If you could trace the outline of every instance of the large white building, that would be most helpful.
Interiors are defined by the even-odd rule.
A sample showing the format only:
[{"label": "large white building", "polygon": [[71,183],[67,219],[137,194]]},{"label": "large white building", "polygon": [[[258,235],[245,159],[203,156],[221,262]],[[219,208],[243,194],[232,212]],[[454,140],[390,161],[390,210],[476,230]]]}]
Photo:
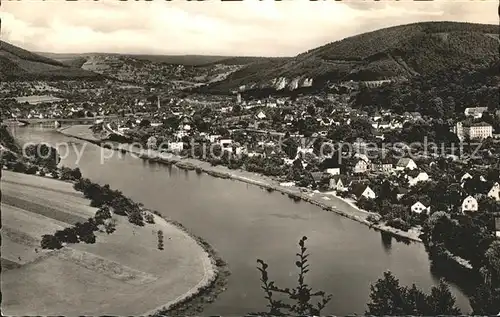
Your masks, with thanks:
[{"label": "large white building", "polygon": [[485,139],[493,136],[493,127],[485,122],[475,123],[468,126],[464,126],[460,121],[455,128],[455,132],[460,140],[464,140],[467,137],[472,140],[477,139]]},{"label": "large white building", "polygon": [[477,118],[481,118],[484,112],[485,112],[489,109],[486,107],[474,107],[470,108],[466,108],[464,112],[465,115],[473,117],[477,119]]}]

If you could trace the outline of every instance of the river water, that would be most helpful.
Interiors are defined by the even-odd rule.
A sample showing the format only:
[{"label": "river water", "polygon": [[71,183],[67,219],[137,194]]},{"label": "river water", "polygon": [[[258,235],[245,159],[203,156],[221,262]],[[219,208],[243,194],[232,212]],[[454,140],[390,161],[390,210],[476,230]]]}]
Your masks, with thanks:
[{"label": "river water", "polygon": [[[383,239],[381,234],[359,223],[304,202],[297,203],[279,193],[270,193],[258,187],[231,180],[214,178],[205,174],[200,175],[168,166],[148,162],[115,151],[112,157],[101,162],[102,152],[109,158],[110,150],[64,136],[54,131],[31,128],[16,128],[15,137],[21,142],[46,142],[53,144],[73,141],[68,155],[59,147],[64,158],[61,164],[71,167],[78,166],[85,177],[101,184],[107,184],[149,208],[156,210],[168,217],[181,223],[196,235],[202,237],[214,247],[228,264],[231,272],[226,289],[215,302],[208,305],[202,314],[238,315],[267,310],[259,282],[260,275],[256,267],[258,257],[270,265],[269,273],[279,286],[294,287],[297,280],[295,262],[299,239],[304,235],[308,237],[307,245],[310,256],[310,271],[306,281],[315,290],[323,290],[334,295],[333,299],[322,314],[344,315],[364,312],[369,298],[370,284],[376,281],[387,270],[391,270],[402,284],[409,285],[413,283],[427,291],[439,278],[431,274],[429,260],[422,244],[414,243],[408,244]],[[458,288],[452,285],[452,292],[456,296],[459,307],[465,312],[471,311],[468,300]],[[79,163],[75,151],[81,151],[85,147]]]}]

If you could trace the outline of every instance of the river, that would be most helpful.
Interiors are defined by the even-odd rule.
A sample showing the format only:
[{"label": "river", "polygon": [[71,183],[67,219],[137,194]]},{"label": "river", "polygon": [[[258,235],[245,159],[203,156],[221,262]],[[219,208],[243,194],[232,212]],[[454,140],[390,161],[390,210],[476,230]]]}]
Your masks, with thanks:
[{"label": "river", "polygon": [[[333,299],[322,314],[344,315],[364,312],[369,299],[370,285],[383,275],[384,270],[391,270],[402,284],[409,285],[413,283],[427,291],[439,280],[430,273],[430,263],[423,246],[418,243],[405,244],[392,240],[382,239],[382,235],[364,225],[304,202],[294,202],[285,195],[270,193],[258,187],[235,181],[217,178],[145,161],[117,152],[101,164],[101,151],[109,157],[110,151],[91,144],[64,136],[54,131],[23,127],[15,129],[15,137],[21,142],[47,142],[54,145],[72,140],[71,150],[67,154],[61,149],[62,165],[73,167],[78,166],[85,177],[101,184],[107,184],[149,208],[156,210],[172,219],[180,222],[192,232],[208,241],[228,264],[231,272],[226,289],[215,302],[206,306],[203,315],[239,315],[266,310],[266,304],[259,282],[260,275],[256,267],[258,257],[270,265],[269,273],[279,286],[294,287],[297,279],[295,255],[298,250],[298,240],[304,235],[308,237],[307,245],[310,256],[310,271],[306,281],[315,290],[323,290],[334,295]],[[458,288],[452,285],[452,291],[462,312],[470,312],[469,301]],[[80,151],[85,147],[80,161],[76,162],[76,150]]]}]

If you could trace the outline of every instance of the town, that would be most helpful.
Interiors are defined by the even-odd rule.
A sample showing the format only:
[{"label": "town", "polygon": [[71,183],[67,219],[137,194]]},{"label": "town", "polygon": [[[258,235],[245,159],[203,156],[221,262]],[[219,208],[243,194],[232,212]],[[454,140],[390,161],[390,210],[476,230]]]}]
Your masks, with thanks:
[{"label": "town", "polygon": [[[257,57],[242,55],[156,55],[120,53],[38,53],[1,41],[0,50],[0,87],[2,202],[2,287],[6,289],[2,309],[12,315],[124,315],[247,315],[271,316],[336,314],[397,315],[494,315],[500,311],[500,109],[498,99],[498,29],[496,25],[455,22],[417,22],[354,35],[287,57]],[[334,4],[347,10],[348,5]]]},{"label": "town", "polygon": [[[2,83],[3,98],[11,107],[2,109],[11,122],[22,124],[29,119],[51,119],[48,124],[60,126],[64,119],[96,118],[92,130],[103,132],[110,140],[119,139],[126,142],[140,142],[144,147],[202,160],[234,170],[241,169],[271,177],[284,186],[298,186],[304,191],[319,191],[343,197],[353,201],[361,208],[379,215],[373,219],[405,231],[422,226],[431,210],[447,210],[454,213],[476,212],[487,207],[490,199],[500,201],[499,169],[500,147],[500,110],[490,110],[486,107],[467,107],[457,120],[449,124],[446,143],[437,144],[431,139],[428,144],[411,142],[427,139],[427,132],[396,139],[407,131],[433,125],[436,120],[416,112],[395,113],[384,109],[376,110],[371,113],[354,109],[350,106],[356,93],[349,83],[338,85],[344,93],[315,96],[253,98],[246,100],[239,91],[228,97],[197,95],[181,98],[153,88],[125,87],[105,80],[106,94],[96,89],[97,83],[61,82],[51,86],[45,83],[21,83],[26,96],[11,98],[12,83]],[[499,216],[493,229],[500,236]],[[453,194],[449,193],[449,188],[454,188]]]}]

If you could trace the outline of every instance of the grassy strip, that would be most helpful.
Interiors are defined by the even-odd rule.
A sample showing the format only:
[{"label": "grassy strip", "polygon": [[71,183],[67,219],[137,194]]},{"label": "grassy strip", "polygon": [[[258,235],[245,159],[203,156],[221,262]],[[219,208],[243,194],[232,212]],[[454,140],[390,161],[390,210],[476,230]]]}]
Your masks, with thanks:
[{"label": "grassy strip", "polygon": [[78,222],[84,222],[88,219],[79,216],[61,211],[47,206],[43,206],[20,198],[6,195],[2,195],[2,203],[18,208],[30,211],[44,216],[50,218],[72,225]]}]

